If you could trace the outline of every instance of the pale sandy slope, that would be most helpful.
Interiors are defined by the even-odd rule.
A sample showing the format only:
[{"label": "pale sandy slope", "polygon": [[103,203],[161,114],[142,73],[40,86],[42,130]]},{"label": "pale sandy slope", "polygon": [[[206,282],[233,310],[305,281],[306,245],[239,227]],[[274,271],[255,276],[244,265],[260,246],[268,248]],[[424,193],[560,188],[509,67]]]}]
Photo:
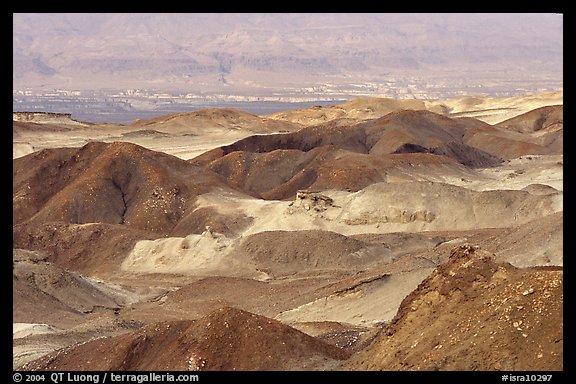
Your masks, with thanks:
[{"label": "pale sandy slope", "polygon": [[80,147],[92,141],[115,142],[113,141],[130,142],[151,149],[167,153],[185,159],[189,159],[215,147],[230,144],[249,135],[279,132],[287,132],[300,128],[292,124],[257,116],[240,110],[227,108],[212,108],[195,111],[164,115],[148,119],[138,120],[126,125],[103,123],[81,123],[66,117],[53,118],[49,121],[44,121],[41,116],[36,120],[15,122],[13,128],[13,158],[46,148],[69,147]]},{"label": "pale sandy slope", "polygon": [[335,106],[313,107],[303,109],[283,111],[266,116],[271,119],[276,119],[305,126],[324,124],[332,121],[341,124],[348,124],[378,118],[399,109],[427,110],[452,117],[473,117],[490,124],[494,124],[537,108],[550,105],[563,105],[563,92],[550,93],[503,98],[481,97],[464,97],[444,100],[440,99],[418,100],[375,98],[361,97]]},{"label": "pale sandy slope", "polygon": [[[231,192],[212,192],[199,196],[196,201],[196,209],[210,209],[216,214],[252,218],[251,222],[236,236],[207,232],[180,237],[139,241],[121,266],[124,271],[147,273],[231,274],[267,278],[247,263],[232,256],[244,237],[267,231],[325,230],[349,236],[354,234],[435,231],[458,231],[485,228],[502,228],[515,227],[545,216],[563,211],[562,165],[559,156],[536,156],[506,163],[502,167],[480,170],[478,180],[453,178],[451,185],[445,180],[422,181],[408,180],[373,184],[357,192],[330,190],[311,194],[293,201],[262,200]],[[327,197],[330,203],[317,197]],[[428,180],[435,178],[428,173]]]},{"label": "pale sandy slope", "polygon": [[13,137],[13,159],[42,149],[64,147],[80,147],[92,141],[113,142],[130,142],[150,149],[167,153],[183,159],[190,159],[216,147],[230,144],[252,134],[250,131],[225,129],[217,127],[213,129],[205,129],[201,134],[193,132],[195,127],[191,126],[189,134],[183,133],[169,134],[152,130],[147,131],[128,126],[95,126],[88,128],[81,128],[69,131],[61,132],[41,131],[21,132]]},{"label": "pale sandy slope", "polygon": [[505,98],[475,97],[466,97],[453,99],[442,101],[432,101],[430,105],[435,105],[439,104],[448,107],[448,117],[472,117],[481,120],[490,124],[495,124],[530,111],[534,109],[550,105],[563,105],[563,92],[554,92],[535,95],[520,96]]},{"label": "pale sandy slope", "polygon": [[345,292],[338,292],[318,299],[280,314],[275,318],[287,323],[333,321],[357,325],[372,326],[379,323],[390,321],[395,315],[399,305],[404,298],[417,287],[419,283],[433,271],[433,267],[423,268],[419,267],[411,271],[404,271]]}]

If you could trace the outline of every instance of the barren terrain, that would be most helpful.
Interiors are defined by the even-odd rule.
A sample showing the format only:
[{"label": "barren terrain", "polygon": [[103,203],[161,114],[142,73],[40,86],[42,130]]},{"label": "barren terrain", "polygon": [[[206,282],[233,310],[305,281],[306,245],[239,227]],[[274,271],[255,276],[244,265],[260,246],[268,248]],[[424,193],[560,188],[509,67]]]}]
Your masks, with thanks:
[{"label": "barren terrain", "polygon": [[63,116],[47,121],[13,121],[13,368],[23,370],[452,370],[563,371],[563,94],[547,94],[507,99],[472,98],[434,101],[375,99],[358,99],[333,107],[317,107],[260,117],[233,109],[212,109],[159,117],[123,125],[82,123]]}]

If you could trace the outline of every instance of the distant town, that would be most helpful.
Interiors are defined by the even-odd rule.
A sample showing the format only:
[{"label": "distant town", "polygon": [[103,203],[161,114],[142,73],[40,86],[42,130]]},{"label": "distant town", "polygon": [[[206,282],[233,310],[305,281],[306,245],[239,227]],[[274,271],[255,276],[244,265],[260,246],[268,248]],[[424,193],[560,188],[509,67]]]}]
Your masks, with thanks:
[{"label": "distant town", "polygon": [[90,121],[106,121],[120,123],[126,123],[136,118],[143,118],[166,113],[174,113],[213,107],[235,107],[251,113],[262,115],[289,109],[301,108],[313,105],[333,105],[358,97],[375,97],[405,99],[447,99],[468,96],[507,97],[558,91],[562,91],[563,81],[541,81],[523,82],[521,87],[518,80],[508,82],[498,81],[484,81],[473,84],[454,81],[438,82],[434,83],[417,79],[391,79],[384,82],[373,82],[342,84],[327,83],[308,87],[285,88],[280,91],[274,90],[259,90],[257,95],[253,90],[225,89],[230,92],[202,92],[162,91],[153,89],[91,90],[54,89],[13,89],[13,111],[37,111],[63,113],[71,113],[74,119]]}]

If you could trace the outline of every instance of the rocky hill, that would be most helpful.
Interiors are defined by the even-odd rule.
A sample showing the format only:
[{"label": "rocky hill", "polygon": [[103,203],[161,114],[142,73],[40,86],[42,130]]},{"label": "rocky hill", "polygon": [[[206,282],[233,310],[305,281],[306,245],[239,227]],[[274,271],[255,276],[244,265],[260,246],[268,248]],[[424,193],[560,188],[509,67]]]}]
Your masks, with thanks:
[{"label": "rocky hill", "polygon": [[403,300],[396,316],[367,349],[354,356],[345,363],[346,369],[375,370],[476,370],[484,371],[563,370],[563,270],[559,268],[543,268],[517,269],[508,264],[497,263],[489,252],[467,245],[462,245],[453,250],[448,261],[437,269]]},{"label": "rocky hill", "polygon": [[52,370],[67,371],[71,370],[156,371],[202,371],[211,370],[228,371],[265,370],[300,370],[321,369],[347,357],[346,353],[334,346],[321,341],[274,320],[233,308],[223,307],[196,321],[180,321],[153,323],[134,332],[111,338],[101,338],[45,356],[23,367],[26,370]]}]

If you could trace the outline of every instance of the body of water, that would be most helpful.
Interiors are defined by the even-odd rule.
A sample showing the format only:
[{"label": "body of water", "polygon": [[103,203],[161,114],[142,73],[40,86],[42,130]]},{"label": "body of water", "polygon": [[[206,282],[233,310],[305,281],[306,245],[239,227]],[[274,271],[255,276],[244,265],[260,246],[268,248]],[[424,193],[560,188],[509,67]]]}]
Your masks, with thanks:
[{"label": "body of water", "polygon": [[211,108],[234,108],[257,115],[265,115],[283,111],[305,108],[312,106],[327,106],[341,104],[347,100],[335,100],[333,101],[289,102],[259,101],[251,102],[231,102],[196,104],[171,104],[153,109],[139,110],[134,109],[130,110],[124,110],[117,108],[112,108],[108,111],[100,105],[92,107],[87,102],[82,104],[61,102],[57,104],[50,102],[44,103],[42,102],[13,104],[13,112],[20,111],[70,113],[72,118],[79,121],[100,123],[104,122],[109,123],[124,124],[128,124],[138,119],[146,119],[169,114],[188,112]]}]

